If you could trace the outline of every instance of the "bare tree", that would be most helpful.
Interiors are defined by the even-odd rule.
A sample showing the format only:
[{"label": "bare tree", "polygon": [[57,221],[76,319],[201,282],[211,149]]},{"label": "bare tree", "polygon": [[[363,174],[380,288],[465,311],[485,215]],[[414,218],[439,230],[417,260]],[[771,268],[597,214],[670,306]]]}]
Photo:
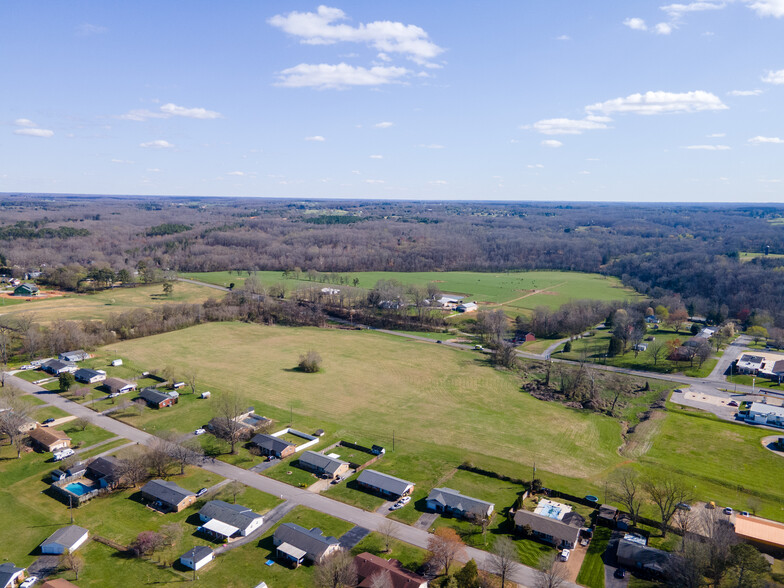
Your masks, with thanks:
[{"label": "bare tree", "polygon": [[181,539],[184,533],[184,528],[182,523],[167,523],[160,528],[160,532],[164,539],[167,546],[175,546]]},{"label": "bare tree", "polygon": [[[691,525],[691,519],[692,515],[690,511],[685,509],[677,509],[673,517],[674,523],[678,530],[678,532],[682,537],[686,537]],[[683,541],[680,546],[683,548]]]},{"label": "bare tree", "polygon": [[643,489],[640,482],[638,473],[634,470],[626,468],[619,471],[614,480],[614,486],[611,492],[612,498],[623,505],[627,510],[632,518],[632,524],[636,526],[637,521],[643,501]]},{"label": "bare tree", "polygon": [[314,577],[314,585],[318,588],[346,588],[355,586],[357,582],[357,572],[353,557],[349,552],[341,550],[332,554],[317,565]]},{"label": "bare tree", "polygon": [[666,536],[668,525],[678,507],[678,504],[689,502],[692,498],[685,484],[680,480],[668,475],[663,475],[655,478],[648,478],[643,481],[643,488],[650,498],[659,510],[661,523],[662,537]]},{"label": "bare tree", "polygon": [[245,485],[241,483],[236,481],[232,481],[225,485],[221,490],[221,495],[227,498],[231,496],[232,503],[236,503],[236,499],[238,495],[242,494],[246,489]]},{"label": "bare tree", "polygon": [[446,576],[449,576],[449,569],[454,561],[465,553],[465,545],[454,529],[447,527],[442,527],[437,529],[428,539],[428,560],[434,564],[439,569],[443,568]]},{"label": "bare tree", "polygon": [[707,537],[708,555],[707,574],[714,579],[715,586],[720,584],[729,565],[732,546],[738,543],[739,539],[735,533],[733,525],[716,509],[705,508],[702,513],[701,520],[703,535]]},{"label": "bare tree", "polygon": [[298,366],[300,370],[306,373],[315,373],[321,370],[322,357],[315,351],[311,350],[300,356]]},{"label": "bare tree", "polygon": [[148,468],[153,471],[154,475],[159,478],[164,478],[168,477],[170,470],[175,463],[171,455],[171,447],[173,444],[167,440],[156,437],[148,446],[148,450],[146,454],[146,460]]},{"label": "bare tree", "polygon": [[565,567],[558,562],[556,552],[551,554],[542,556],[537,565],[537,574],[534,588],[558,588],[566,582],[566,572]]},{"label": "bare tree", "polygon": [[31,408],[29,404],[23,401],[22,396],[20,391],[14,387],[10,386],[6,386],[0,396],[0,434],[8,436],[10,443],[17,449],[17,458],[21,458],[21,451],[24,446],[27,435],[27,431],[30,420],[30,412]]},{"label": "bare tree", "polygon": [[377,532],[381,535],[385,552],[389,552],[392,542],[396,537],[396,526],[395,522],[389,519],[384,519],[382,523],[378,526]]},{"label": "bare tree", "polygon": [[140,451],[120,460],[120,468],[119,477],[122,484],[132,488],[139,485],[150,477],[145,451]]},{"label": "bare tree", "polygon": [[672,555],[668,560],[666,576],[668,580],[668,585],[674,588],[698,588],[703,585],[705,573],[708,563],[707,546],[699,541],[692,541],[684,539],[680,552]]},{"label": "bare tree", "polygon": [[165,432],[160,434],[160,440],[156,440],[151,447],[154,450],[159,450],[165,453],[170,459],[173,464],[179,465],[180,469],[180,475],[184,475],[185,466],[198,464],[205,455],[198,440],[194,438],[183,440],[178,440],[179,434],[173,432]]},{"label": "bare tree", "polygon": [[84,431],[88,427],[90,423],[86,418],[78,418],[70,422],[70,427],[80,431]]},{"label": "bare tree", "polygon": [[216,414],[216,418],[212,420],[213,428],[213,435],[226,441],[231,445],[230,454],[236,453],[236,445],[239,441],[244,426],[237,420],[239,416],[245,412],[245,407],[236,394],[232,393],[224,393],[219,396],[218,400],[215,404]]},{"label": "bare tree", "polygon": [[647,353],[653,361],[654,367],[656,366],[659,360],[665,356],[668,350],[666,344],[662,341],[656,340],[652,340],[648,345],[647,349]]},{"label": "bare tree", "polygon": [[85,558],[80,554],[69,550],[61,556],[60,563],[63,568],[73,572],[77,581],[80,573],[82,571],[85,565]]},{"label": "bare tree", "polygon": [[129,550],[138,558],[149,555],[151,555],[163,547],[166,542],[165,538],[159,533],[151,531],[142,531],[137,537],[129,546]]},{"label": "bare tree", "polygon": [[192,394],[196,394],[196,384],[198,379],[198,375],[197,370],[193,369],[187,372],[186,371],[185,379],[187,383],[191,389]]},{"label": "bare tree", "polygon": [[505,584],[508,577],[513,573],[519,562],[519,557],[516,546],[512,540],[505,536],[501,536],[496,539],[489,562],[491,571],[501,577],[501,588],[505,588]]},{"label": "bare tree", "polygon": [[370,588],[391,588],[395,585],[392,582],[392,578],[389,570],[384,570],[379,573],[371,577],[370,584]]}]

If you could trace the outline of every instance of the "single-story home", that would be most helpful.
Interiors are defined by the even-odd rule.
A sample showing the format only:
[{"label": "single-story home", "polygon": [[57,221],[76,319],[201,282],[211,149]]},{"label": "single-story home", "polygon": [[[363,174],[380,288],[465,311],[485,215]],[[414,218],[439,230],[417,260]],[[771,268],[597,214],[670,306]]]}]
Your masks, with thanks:
[{"label": "single-story home", "polygon": [[656,574],[663,574],[666,570],[670,555],[666,552],[658,549],[653,548],[625,538],[621,538],[618,542],[617,549],[617,558],[620,565],[630,569],[638,570],[642,570]]},{"label": "single-story home", "polygon": [[61,361],[77,362],[89,359],[89,354],[83,350],[79,349],[79,350],[70,351],[59,354],[58,359],[63,360]]},{"label": "single-story home", "polygon": [[744,411],[742,415],[745,421],[751,423],[779,427],[784,427],[784,407],[757,402],[752,402],[749,406],[748,411]]},{"label": "single-story home", "polygon": [[277,437],[266,434],[257,434],[251,439],[250,443],[259,448],[263,455],[271,455],[282,459],[295,453],[296,449],[295,445]]},{"label": "single-story home", "polygon": [[114,487],[122,481],[122,463],[116,458],[109,455],[104,457],[99,457],[93,460],[87,465],[85,473],[91,478],[99,482],[100,488]]},{"label": "single-story home", "polygon": [[299,466],[310,471],[322,477],[334,479],[347,473],[350,467],[348,463],[339,459],[330,457],[327,455],[311,451],[305,451],[299,458]]},{"label": "single-story home", "polygon": [[14,289],[13,296],[18,296],[22,297],[29,296],[38,296],[40,292],[38,287],[35,284],[25,283],[18,286]]},{"label": "single-story home", "polygon": [[308,530],[294,523],[282,523],[275,531],[273,535],[273,543],[277,548],[278,556],[293,562],[297,566],[307,559],[314,563],[318,563],[334,552],[341,549],[338,539],[332,536],[324,536],[321,530],[317,528]]},{"label": "single-story home", "polygon": [[402,566],[401,562],[395,559],[386,560],[375,555],[366,552],[357,555],[354,559],[358,581],[357,588],[371,588],[377,584],[381,575],[388,574],[390,582],[384,587],[395,588],[427,588],[428,582],[425,578],[406,569]]},{"label": "single-story home", "polygon": [[149,406],[158,409],[171,406],[176,403],[177,403],[178,399],[167,394],[159,391],[154,388],[148,387],[142,390],[139,394],[139,397],[145,400]]},{"label": "single-story home", "polygon": [[196,501],[196,495],[192,492],[180,487],[172,482],[159,479],[155,479],[146,483],[141,489],[141,493],[143,498],[148,501],[159,505],[164,509],[169,511],[178,512],[191,505]]},{"label": "single-story home", "polygon": [[474,498],[462,495],[459,491],[448,488],[434,488],[427,497],[426,504],[428,509],[440,513],[447,513],[455,516],[466,517],[486,518],[490,516],[494,508],[494,504]]},{"label": "single-story home", "polygon": [[42,584],[40,588],[79,588],[78,586],[62,578],[57,578],[55,579],[49,580]]},{"label": "single-story home", "polygon": [[0,564],[0,588],[12,588],[18,585],[23,580],[24,576],[25,568],[16,568],[13,563],[9,562]]},{"label": "single-story home", "polygon": [[364,469],[356,480],[359,486],[380,494],[386,497],[396,499],[411,493],[413,491],[415,484],[411,482],[386,474],[370,469]]},{"label": "single-story home", "polygon": [[205,504],[199,512],[200,519],[204,524],[200,529],[214,536],[224,539],[228,539],[235,536],[246,536],[263,524],[263,517],[250,509],[241,505],[232,504],[219,500],[211,500]]},{"label": "single-story home", "polygon": [[580,532],[584,522],[579,515],[571,517],[567,520],[560,520],[521,509],[516,512],[514,517],[515,531],[523,532],[529,529],[532,536],[555,547],[571,549],[577,544]]},{"label": "single-story home", "polygon": [[198,570],[214,559],[214,552],[210,547],[204,546],[196,546],[183,554],[180,558],[180,563],[187,568],[194,570]]},{"label": "single-story home", "polygon": [[460,304],[455,307],[458,312],[464,313],[476,311],[478,308],[477,302],[466,302]]},{"label": "single-story home", "polygon": [[137,386],[136,384],[120,378],[116,378],[112,377],[105,380],[103,387],[107,389],[110,394],[122,394],[136,390]]},{"label": "single-story home", "polygon": [[51,359],[41,364],[40,369],[53,375],[58,375],[69,372],[72,373],[76,372],[79,368],[72,362],[68,362],[57,359]]},{"label": "single-story home", "polygon": [[77,382],[92,384],[106,380],[106,372],[99,370],[94,370],[86,368],[80,368],[74,373],[74,377]]},{"label": "single-story home", "polygon": [[46,554],[61,555],[67,553],[72,553],[87,541],[89,534],[88,530],[76,525],[70,525],[59,529],[47,538],[40,546],[42,554]]},{"label": "single-story home", "polygon": [[71,443],[71,439],[62,431],[56,429],[40,427],[30,430],[28,434],[33,441],[35,446],[43,451],[50,452],[69,447]]}]

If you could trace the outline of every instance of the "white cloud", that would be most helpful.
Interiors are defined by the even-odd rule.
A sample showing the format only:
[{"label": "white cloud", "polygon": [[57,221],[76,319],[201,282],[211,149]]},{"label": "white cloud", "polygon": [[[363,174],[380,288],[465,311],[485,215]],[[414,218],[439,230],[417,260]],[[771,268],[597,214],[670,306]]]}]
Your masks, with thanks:
[{"label": "white cloud", "polygon": [[587,106],[585,111],[592,112],[600,112],[605,114],[624,113],[632,113],[644,115],[671,113],[687,113],[703,111],[723,110],[728,108],[718,97],[711,93],[703,91],[695,91],[683,93],[675,93],[659,91],[650,91],[643,94],[638,93],[622,98],[618,98]]},{"label": "white cloud", "polygon": [[749,96],[757,96],[763,93],[763,91],[759,89],[753,90],[739,90],[729,91],[727,95],[734,96],[738,96],[742,97]]},{"label": "white cloud", "polygon": [[372,159],[383,159],[383,155],[370,155],[369,157]]},{"label": "white cloud", "polygon": [[680,19],[684,13],[723,9],[726,5],[726,3],[722,2],[696,1],[688,4],[682,4],[678,3],[662,6],[661,10],[665,11],[671,19],[676,20]]},{"label": "white cloud", "polygon": [[308,136],[304,138],[305,141],[316,142],[323,142],[327,140],[324,137],[319,135],[314,135],[316,136]]},{"label": "white cloud", "polygon": [[730,150],[730,147],[725,145],[693,145],[689,146],[685,146],[684,149],[695,150],[719,151]]},{"label": "white cloud", "polygon": [[580,120],[564,118],[547,119],[536,122],[530,127],[543,134],[549,135],[572,134],[582,134],[584,131],[605,129],[609,128],[607,123],[613,121],[608,117],[592,115]]},{"label": "white cloud", "polygon": [[385,129],[383,128],[388,128],[394,125],[394,123],[393,122],[383,121],[385,122],[380,122],[374,125],[376,128],[380,128]]},{"label": "white cloud", "polygon": [[743,0],[750,4],[750,8],[756,12],[760,16],[771,16],[779,18],[784,16],[784,0]]},{"label": "white cloud", "polygon": [[420,147],[430,149],[444,149],[445,147],[444,145],[438,144],[421,144]]},{"label": "white cloud", "polygon": [[13,121],[16,126],[32,128],[37,127],[37,124],[32,121],[29,119],[24,118],[20,118]]},{"label": "white cloud", "polygon": [[592,172],[585,170],[583,170],[579,172],[579,175],[590,175],[591,173]]},{"label": "white cloud", "polygon": [[352,172],[350,173],[357,175],[361,175],[361,172],[358,170],[352,170]]},{"label": "white cloud", "polygon": [[396,53],[421,64],[427,64],[444,51],[429,39],[428,33],[418,26],[389,21],[377,21],[366,23],[361,23],[356,27],[338,22],[348,19],[345,12],[340,9],[322,5],[318,7],[316,12],[299,12],[293,11],[285,15],[276,15],[268,20],[269,24],[280,29],[289,34],[300,38],[303,44],[324,45],[340,42],[364,43],[383,53]]},{"label": "white cloud", "polygon": [[386,182],[384,180],[372,179],[368,179],[364,181],[366,182],[364,183],[373,184],[382,184]]},{"label": "white cloud", "polygon": [[13,131],[14,134],[19,135],[36,137],[43,138],[50,138],[55,134],[52,130],[36,128],[21,128]]},{"label": "white cloud", "polygon": [[374,86],[393,83],[400,83],[400,78],[410,74],[410,70],[402,67],[393,67],[376,66],[369,68],[352,66],[345,63],[335,65],[329,64],[303,64],[280,71],[279,80],[276,85],[286,87],[314,87],[322,89],[337,89],[349,86]]},{"label": "white cloud", "polygon": [[234,176],[244,176],[246,175],[245,172],[239,171],[231,171],[233,172],[229,172],[225,175]]},{"label": "white cloud", "polygon": [[654,32],[659,35],[669,35],[672,31],[673,25],[668,23],[663,22],[655,25]]},{"label": "white cloud", "polygon": [[628,18],[622,22],[624,25],[634,30],[639,30],[643,31],[647,30],[647,25],[643,19],[634,17],[635,18]]},{"label": "white cloud", "polygon": [[526,167],[530,169],[543,169],[544,167],[544,165],[540,164],[528,164]]},{"label": "white cloud", "polygon": [[112,163],[121,164],[134,164],[134,162],[130,160],[124,160],[114,158],[110,160]]},{"label": "white cloud", "polygon": [[766,75],[761,78],[763,82],[772,84],[776,85],[780,85],[784,84],[784,69],[776,71],[769,71]]},{"label": "white cloud", "polygon": [[784,144],[784,139],[777,137],[771,137],[757,136],[748,140],[748,143],[753,144]]},{"label": "white cloud", "polygon": [[572,38],[568,35],[564,35],[566,34],[556,37],[556,40],[563,41],[570,41],[571,39]]},{"label": "white cloud", "polygon": [[563,143],[557,140],[554,140],[550,139],[552,140],[545,140],[541,142],[541,145],[546,147],[553,148],[557,148],[562,147]]},{"label": "white cloud", "polygon": [[707,138],[721,138],[726,136],[726,133],[714,133],[706,135]]},{"label": "white cloud", "polygon": [[108,28],[103,26],[95,25],[88,23],[84,23],[77,26],[76,29],[76,36],[88,36],[102,34],[108,32]]},{"label": "white cloud", "polygon": [[165,140],[154,140],[152,141],[140,143],[140,147],[144,148],[165,149],[174,147],[174,145],[169,142]]},{"label": "white cloud", "polygon": [[601,160],[598,158],[586,158],[586,161],[597,162]]},{"label": "white cloud", "polygon": [[186,118],[205,119],[213,119],[222,118],[222,114],[218,112],[212,111],[202,108],[189,108],[176,105],[172,103],[168,103],[161,106],[159,111],[152,111],[145,109],[138,109],[132,110],[125,114],[119,116],[120,119],[141,122],[151,119],[166,119],[177,116]]},{"label": "white cloud", "polygon": [[163,171],[159,168],[146,168],[148,169],[145,171],[156,173]]},{"label": "white cloud", "polygon": [[443,180],[437,180],[433,181],[430,181],[429,184],[434,185],[447,185],[448,183],[447,181]]}]

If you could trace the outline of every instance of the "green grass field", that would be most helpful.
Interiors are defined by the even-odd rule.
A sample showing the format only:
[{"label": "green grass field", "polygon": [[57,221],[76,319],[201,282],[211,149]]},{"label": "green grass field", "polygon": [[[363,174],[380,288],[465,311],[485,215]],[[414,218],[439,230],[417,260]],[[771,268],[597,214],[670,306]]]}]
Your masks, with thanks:
[{"label": "green grass field", "polygon": [[[632,300],[641,297],[632,290],[623,286],[617,278],[585,273],[549,271],[484,273],[478,272],[356,272],[349,275],[352,282],[355,277],[358,281],[358,287],[370,289],[380,280],[396,280],[405,285],[426,285],[433,281],[445,293],[460,295],[479,302],[482,308],[501,308],[510,315],[521,314],[541,306],[547,306],[554,309],[569,301],[580,299],[613,300]],[[249,272],[205,272],[200,273],[182,273],[182,277],[228,287],[232,283],[241,288]],[[280,271],[260,271],[253,274],[265,285],[283,283],[290,291],[301,285],[322,283],[309,281],[304,273],[297,279],[292,275],[286,279]]]},{"label": "green grass field", "polygon": [[[739,252],[739,258],[741,262],[747,262],[755,258],[763,257],[764,258],[777,258],[779,259],[784,258],[784,254],[776,254],[772,253],[767,255],[763,253],[747,252]],[[784,224],[784,222],[776,222],[775,224]],[[784,221],[784,219],[776,219],[780,220]]]}]

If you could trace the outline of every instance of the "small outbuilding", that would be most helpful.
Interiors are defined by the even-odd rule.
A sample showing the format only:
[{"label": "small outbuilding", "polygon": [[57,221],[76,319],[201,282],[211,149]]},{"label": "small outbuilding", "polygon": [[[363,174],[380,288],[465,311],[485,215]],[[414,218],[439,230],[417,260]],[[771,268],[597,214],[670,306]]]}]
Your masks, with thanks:
[{"label": "small outbuilding", "polygon": [[210,548],[206,546],[196,546],[183,554],[180,558],[180,563],[187,568],[194,570],[198,570],[214,559],[214,551]]},{"label": "small outbuilding", "polygon": [[29,283],[25,283],[18,286],[14,289],[13,296],[27,297],[28,296],[37,296],[41,293],[39,289],[36,285]]},{"label": "small outbuilding", "polygon": [[40,545],[41,553],[51,555],[60,555],[73,552],[86,542],[89,536],[88,530],[79,526],[71,525],[59,529],[56,531]]}]

